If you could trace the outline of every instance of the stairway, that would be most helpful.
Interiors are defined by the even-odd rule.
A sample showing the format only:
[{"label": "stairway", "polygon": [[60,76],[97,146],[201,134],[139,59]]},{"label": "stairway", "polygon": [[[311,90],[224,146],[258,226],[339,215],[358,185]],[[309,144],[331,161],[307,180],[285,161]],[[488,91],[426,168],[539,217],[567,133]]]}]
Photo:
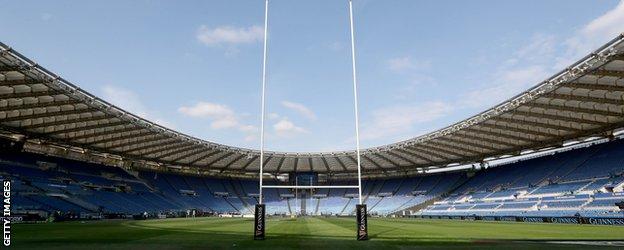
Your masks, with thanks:
[{"label": "stairway", "polygon": [[78,198],[73,196],[68,196],[66,197],[61,197],[61,199],[65,200],[65,201],[76,205],[85,209],[86,210],[90,211],[95,212],[99,210],[99,207],[95,205]]},{"label": "stairway", "polygon": [[590,197],[586,202],[582,204],[579,208],[584,208],[586,206],[590,203],[594,201],[596,199],[592,197]]},{"label": "stairway", "polygon": [[[253,214],[254,212],[252,209],[252,205],[249,204],[243,197],[237,189],[233,182],[235,180],[231,180],[225,180],[229,185],[236,196],[237,199],[241,200],[241,201],[250,214]],[[228,189],[226,186],[226,190]]]},{"label": "stairway", "polygon": [[229,204],[233,209],[239,213],[241,213],[241,211],[226,198],[228,197],[220,197],[225,200],[227,204]]},{"label": "stairway", "polygon": [[381,197],[381,199],[380,199],[374,204],[372,204],[374,205],[370,207],[369,211],[373,211],[373,209],[385,199],[385,197]]},{"label": "stairway", "polygon": [[340,215],[344,214],[345,211],[351,202],[352,200],[353,202],[354,198],[349,198],[348,202],[347,202],[343,208],[340,213]]},{"label": "stairway", "polygon": [[597,181],[598,180],[592,180],[592,181],[588,183],[585,185],[584,185],[580,188],[574,191],[574,193],[580,192],[581,191]]}]

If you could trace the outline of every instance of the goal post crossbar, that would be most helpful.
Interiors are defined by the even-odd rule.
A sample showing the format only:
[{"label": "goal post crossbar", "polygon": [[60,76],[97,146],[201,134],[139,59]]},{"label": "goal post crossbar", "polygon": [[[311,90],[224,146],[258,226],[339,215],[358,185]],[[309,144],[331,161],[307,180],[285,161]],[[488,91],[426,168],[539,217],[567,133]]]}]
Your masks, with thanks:
[{"label": "goal post crossbar", "polygon": [[361,188],[357,185],[304,185],[264,185],[259,188],[265,188],[286,189],[358,189]]}]

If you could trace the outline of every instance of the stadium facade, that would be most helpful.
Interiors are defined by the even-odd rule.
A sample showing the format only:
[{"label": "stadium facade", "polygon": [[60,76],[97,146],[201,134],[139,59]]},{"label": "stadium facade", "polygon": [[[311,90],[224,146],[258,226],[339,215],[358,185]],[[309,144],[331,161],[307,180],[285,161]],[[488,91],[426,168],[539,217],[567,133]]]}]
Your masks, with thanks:
[{"label": "stadium facade", "polygon": [[[364,182],[363,192],[371,214],[446,218],[512,220],[547,220],[556,222],[571,221],[593,223],[588,218],[618,224],[624,216],[616,204],[623,201],[624,145],[621,136],[624,120],[624,36],[620,35],[594,52],[532,88],[486,111],[450,126],[409,140],[362,150],[361,154]],[[26,219],[41,219],[53,214],[64,214],[63,218],[80,218],[120,217],[148,213],[164,216],[177,213],[252,214],[252,206],[257,203],[259,154],[257,150],[228,146],[195,138],[150,122],[104,101],[42,67],[4,44],[0,44],[0,127],[1,133],[0,175],[14,183],[14,209]],[[301,153],[287,152],[265,152],[263,161],[266,183],[281,184],[310,180],[310,184],[350,185],[356,170],[355,151]],[[264,196],[268,214],[277,215],[304,214],[309,215],[353,215],[356,195],[346,189],[271,190]],[[518,156],[521,161],[488,168],[488,162]],[[530,154],[558,148],[556,154],[537,157]],[[461,165],[473,165],[470,169],[453,170]],[[573,142],[582,142],[569,148]]]}]

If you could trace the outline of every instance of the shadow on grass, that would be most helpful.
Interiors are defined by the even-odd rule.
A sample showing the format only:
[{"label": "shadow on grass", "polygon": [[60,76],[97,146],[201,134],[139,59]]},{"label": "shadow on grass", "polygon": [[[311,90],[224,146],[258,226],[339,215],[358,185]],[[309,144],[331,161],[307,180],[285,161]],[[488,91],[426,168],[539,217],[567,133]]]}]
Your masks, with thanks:
[{"label": "shadow on grass", "polygon": [[210,235],[209,238],[228,239],[239,242],[235,247],[240,247],[280,249],[284,248],[313,249],[325,248],[334,249],[351,249],[356,248],[373,249],[402,249],[439,248],[446,249],[450,248],[457,249],[501,249],[505,248],[524,249],[578,249],[580,245],[584,248],[600,248],[612,246],[624,246],[624,242],[615,242],[617,245],[612,245],[613,241],[604,241],[584,239],[577,239],[573,240],[565,239],[526,240],[510,239],[470,239],[415,236],[411,237],[393,237],[389,234],[400,229],[396,228],[372,234],[369,241],[357,241],[355,236],[343,236],[337,235],[331,236],[307,234],[285,233],[267,232],[266,240],[256,241],[252,240],[252,233],[247,234],[238,232],[227,233],[216,231],[203,231],[179,229],[166,229],[141,225],[140,227],[153,230],[159,230],[171,232],[184,232],[202,235]]},{"label": "shadow on grass", "polygon": [[[85,224],[69,223],[59,223],[40,225],[33,227],[25,226],[15,233],[15,241],[13,247],[17,249],[182,249],[269,249],[273,250],[282,249],[430,249],[500,249],[508,248],[519,249],[558,249],[601,248],[608,245],[608,241],[581,240],[560,240],[556,239],[523,241],[515,239],[486,239],[452,238],[413,235],[400,237],[391,234],[401,228],[394,228],[372,234],[370,241],[355,241],[355,227],[352,235],[328,235],[323,232],[313,232],[309,234],[304,234],[293,232],[277,232],[269,230],[266,239],[261,241],[253,241],[250,221],[243,220],[227,221],[227,224],[241,224],[245,228],[249,223],[249,233],[242,231],[223,231],[216,227],[211,229],[209,224],[200,229],[181,226],[161,227],[142,221],[129,221],[106,223],[89,223]],[[585,244],[577,245],[567,244],[572,242]]]}]

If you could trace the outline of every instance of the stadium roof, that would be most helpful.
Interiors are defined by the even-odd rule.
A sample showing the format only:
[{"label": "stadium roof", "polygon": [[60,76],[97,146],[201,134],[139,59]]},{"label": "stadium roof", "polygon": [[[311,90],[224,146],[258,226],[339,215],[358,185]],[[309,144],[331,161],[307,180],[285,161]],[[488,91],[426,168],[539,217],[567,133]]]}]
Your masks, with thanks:
[{"label": "stadium roof", "polygon": [[[364,173],[405,173],[430,168],[442,168],[454,164],[475,163],[487,158],[518,154],[524,150],[561,146],[565,141],[597,135],[604,136],[624,126],[624,35],[620,35],[591,54],[530,89],[486,111],[442,129],[404,141],[362,150],[362,167]],[[0,129],[6,133],[25,136],[28,145],[53,145],[57,147],[79,148],[83,152],[95,152],[127,162],[227,173],[258,173],[260,151],[224,145],[195,138],[148,121],[104,101],[40,66],[6,45],[0,42]],[[265,152],[265,172],[274,173],[300,172],[347,173],[356,172],[356,159],[354,150],[337,152],[309,153]]]}]

